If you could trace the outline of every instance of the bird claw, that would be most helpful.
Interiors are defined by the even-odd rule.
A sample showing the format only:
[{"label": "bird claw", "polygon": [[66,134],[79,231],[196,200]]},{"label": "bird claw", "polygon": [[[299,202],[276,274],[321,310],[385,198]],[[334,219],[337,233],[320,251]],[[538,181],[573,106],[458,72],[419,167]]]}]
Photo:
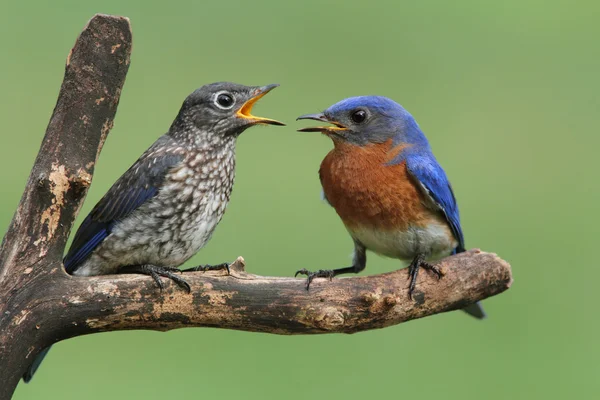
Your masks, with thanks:
[{"label": "bird claw", "polygon": [[433,272],[436,276],[439,281],[444,274],[443,272],[437,265],[426,262],[421,255],[417,255],[411,263],[409,267],[408,279],[410,279],[409,290],[408,289],[409,298],[413,301],[413,292],[415,288],[418,274],[420,268]]},{"label": "bird claw", "polygon": [[177,268],[172,267],[158,266],[147,264],[142,265],[128,266],[123,268],[118,272],[125,273],[136,273],[151,276],[161,291],[164,289],[164,285],[161,279],[161,277],[169,278],[188,293],[192,291],[186,280],[175,274],[183,272]]},{"label": "bird claw", "polygon": [[295,272],[294,278],[295,277],[296,277],[300,274],[306,275],[310,275],[312,273],[305,268],[303,268]]},{"label": "bird claw", "polygon": [[227,275],[230,275],[230,264],[228,263],[220,263],[222,264],[212,265],[201,265],[188,269],[184,270],[183,272],[201,271],[203,272],[210,271],[225,270],[227,271]]},{"label": "bird claw", "polygon": [[308,276],[307,277],[306,290],[308,291],[312,282],[314,278],[318,277],[329,278],[330,282],[335,275],[335,270],[320,270],[313,272],[307,270],[307,269],[304,268],[297,271],[294,276],[296,277],[300,274]]},{"label": "bird claw", "polygon": [[426,268],[435,274],[438,280],[441,279],[444,275],[443,271],[437,266],[435,265],[430,265],[430,269]]}]

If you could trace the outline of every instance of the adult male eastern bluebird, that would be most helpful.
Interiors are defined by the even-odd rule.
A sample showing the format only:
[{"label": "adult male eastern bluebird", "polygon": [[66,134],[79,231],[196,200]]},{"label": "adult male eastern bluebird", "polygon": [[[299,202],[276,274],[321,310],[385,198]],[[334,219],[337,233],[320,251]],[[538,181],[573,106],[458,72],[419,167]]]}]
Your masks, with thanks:
[{"label": "adult male eastern bluebird", "polygon": [[[252,87],[223,82],[203,86],[187,97],[168,132],[157,140],[113,185],[82,223],[64,260],[64,266],[69,274],[84,276],[123,273],[137,273],[150,275],[159,287],[163,287],[160,276],[170,278],[189,292],[190,288],[184,279],[177,275],[178,267],[190,258],[209,241],[228,204],[235,176],[235,147],[237,137],[249,127],[259,124],[285,125],[278,121],[251,115],[253,104],[278,85],[274,84],[261,87]],[[49,348],[40,353],[24,376],[26,382],[30,380]],[[199,271],[228,268],[228,263],[215,266],[206,265],[189,269]]]},{"label": "adult male eastern bluebird", "polygon": [[[452,188],[443,169],[438,163],[423,132],[411,114],[393,100],[379,96],[363,96],[345,99],[321,113],[304,115],[298,118],[326,122],[332,125],[300,129],[301,132],[321,132],[333,140],[334,148],[322,161],[319,172],[325,200],[334,207],[354,241],[354,254],[352,267],[312,272],[303,269],[295,273],[307,275],[307,290],[315,277],[331,278],[340,274],[361,272],[366,266],[366,249],[385,256],[410,261],[409,270],[410,281],[409,292],[411,298],[415,287],[419,268],[430,270],[440,278],[442,274],[437,266],[426,261],[466,251],[460,221],[459,212]],[[482,308],[477,302],[463,310],[477,318],[486,317]]]}]

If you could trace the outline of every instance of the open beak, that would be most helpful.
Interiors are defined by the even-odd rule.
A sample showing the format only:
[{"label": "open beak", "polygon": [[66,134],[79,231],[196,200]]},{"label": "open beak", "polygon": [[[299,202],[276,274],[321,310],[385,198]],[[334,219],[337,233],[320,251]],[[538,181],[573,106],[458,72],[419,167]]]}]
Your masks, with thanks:
[{"label": "open beak", "polygon": [[348,129],[341,124],[335,121],[330,120],[322,113],[318,113],[316,114],[309,114],[303,115],[297,118],[297,120],[306,119],[314,120],[328,123],[333,125],[327,126],[309,127],[300,129],[297,131],[302,132],[320,132],[325,133],[330,132],[334,133],[337,131],[344,131]]},{"label": "open beak", "polygon": [[280,84],[272,84],[257,88],[253,96],[249,100],[244,103],[240,109],[236,113],[237,117],[247,120],[250,124],[266,124],[284,126],[285,124],[279,121],[267,118],[253,116],[251,112],[254,105],[257,101]]}]

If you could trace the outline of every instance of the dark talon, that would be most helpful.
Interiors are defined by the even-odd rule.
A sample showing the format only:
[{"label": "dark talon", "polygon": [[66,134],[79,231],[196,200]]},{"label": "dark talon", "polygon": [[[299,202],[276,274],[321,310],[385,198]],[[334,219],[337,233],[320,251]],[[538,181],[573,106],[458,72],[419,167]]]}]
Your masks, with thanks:
[{"label": "dark talon", "polygon": [[438,266],[431,264],[430,263],[430,268],[425,268],[428,269],[431,271],[437,276],[438,280],[442,278],[444,274]]},{"label": "dark talon", "polygon": [[295,275],[295,278],[298,274],[307,275],[306,291],[307,290],[308,291],[313,280],[317,277],[329,278],[330,282],[332,279],[336,274],[334,270],[320,270],[313,272],[308,271],[308,270],[304,268],[302,269],[297,271]]},{"label": "dark talon", "polygon": [[418,263],[417,262],[414,266],[412,262],[409,268],[409,272],[408,276],[410,280],[409,289],[409,297],[412,301],[413,298],[412,295],[415,288],[419,269]]},{"label": "dark talon", "polygon": [[314,275],[312,274],[308,276],[306,286],[306,290],[309,291],[310,285],[312,282],[314,278]]},{"label": "dark talon", "polygon": [[418,274],[420,268],[433,272],[439,280],[444,275],[438,266],[427,262],[423,259],[423,256],[419,254],[413,260],[409,266],[408,278],[410,279],[409,290],[409,297],[412,301],[413,298],[412,295],[415,288]]},{"label": "dark talon", "polygon": [[204,272],[209,271],[224,270],[224,268],[227,272],[227,275],[230,275],[230,270],[229,263],[220,263],[222,264],[212,265],[201,265],[184,270],[183,272],[200,271]]},{"label": "dark talon", "polygon": [[147,264],[141,265],[127,266],[120,269],[119,273],[133,273],[146,275],[150,275],[161,291],[164,289],[164,285],[160,277],[165,277],[170,279],[189,293],[192,291],[188,283],[182,278],[174,274],[177,272],[182,273],[178,268],[170,267],[158,266]]},{"label": "dark talon", "polygon": [[164,289],[164,285],[161,280],[159,275],[152,271],[151,270],[150,275],[159,288],[160,292],[161,291]]},{"label": "dark talon", "polygon": [[308,275],[311,273],[306,269],[304,268],[302,269],[301,269],[297,271],[296,272],[294,276],[295,277],[297,277],[299,274]]}]

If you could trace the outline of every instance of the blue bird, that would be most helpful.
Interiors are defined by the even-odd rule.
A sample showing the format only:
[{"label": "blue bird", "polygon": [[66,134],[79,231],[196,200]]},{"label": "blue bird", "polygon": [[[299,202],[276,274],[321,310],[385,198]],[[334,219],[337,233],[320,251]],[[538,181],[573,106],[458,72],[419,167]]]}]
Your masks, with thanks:
[{"label": "blue bird", "polygon": [[[278,121],[251,115],[253,104],[278,85],[274,84],[261,87],[252,87],[225,82],[202,86],[187,97],[168,132],[157,140],[112,186],[81,224],[63,261],[66,271],[71,275],[85,276],[121,273],[136,273],[150,275],[162,290],[163,284],[160,277],[169,278],[189,292],[190,286],[180,275],[178,267],[190,258],[209,241],[228,204],[235,176],[235,147],[237,137],[249,127],[259,124],[285,125]],[[46,348],[39,354],[23,377],[25,383],[30,380],[50,348]],[[215,266],[205,265],[186,270],[200,271],[228,269],[227,262]]]},{"label": "blue bird", "polygon": [[[409,262],[409,294],[412,298],[420,267],[431,271],[439,277],[443,276],[441,270],[429,261],[465,251],[464,238],[460,223],[459,211],[452,188],[443,169],[438,163],[423,132],[411,114],[393,100],[379,96],[351,97],[333,105],[322,113],[304,115],[298,118],[325,122],[332,125],[300,129],[301,132],[321,132],[332,139],[335,148],[323,159],[319,172],[325,200],[335,209],[354,241],[353,263],[350,267],[312,272],[303,269],[295,273],[307,275],[307,290],[315,277],[331,278],[341,274],[361,272],[366,266],[366,250]],[[485,317],[483,308],[477,303],[463,309],[469,314],[480,319]]]}]

